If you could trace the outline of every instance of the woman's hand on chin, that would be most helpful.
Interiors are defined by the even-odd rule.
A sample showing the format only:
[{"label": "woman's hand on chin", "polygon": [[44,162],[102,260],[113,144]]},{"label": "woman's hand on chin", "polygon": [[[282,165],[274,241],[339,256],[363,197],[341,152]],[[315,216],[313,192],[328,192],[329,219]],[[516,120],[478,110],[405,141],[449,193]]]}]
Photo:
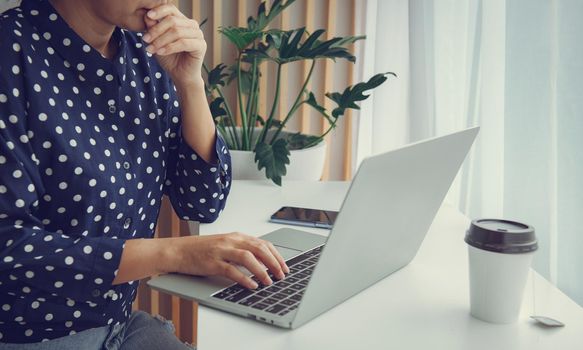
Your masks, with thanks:
[{"label": "woman's hand on chin", "polygon": [[154,55],[164,70],[168,72],[177,88],[199,87],[204,85],[201,72],[203,62],[207,47],[206,41],[197,21],[189,18],[182,14],[174,5],[164,4],[149,10],[146,14],[144,20],[148,29],[142,38],[148,45],[145,49]]}]

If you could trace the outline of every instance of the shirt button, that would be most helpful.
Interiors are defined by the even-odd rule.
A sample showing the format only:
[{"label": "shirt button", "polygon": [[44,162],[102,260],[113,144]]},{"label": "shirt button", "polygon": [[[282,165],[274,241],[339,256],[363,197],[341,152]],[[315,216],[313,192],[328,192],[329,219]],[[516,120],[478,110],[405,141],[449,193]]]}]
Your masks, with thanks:
[{"label": "shirt button", "polygon": [[126,218],[124,222],[123,227],[124,229],[128,229],[130,227],[131,223],[131,218]]},{"label": "shirt button", "polygon": [[92,291],[91,295],[94,297],[99,297],[101,293],[100,292],[98,289],[96,289]]},{"label": "shirt button", "polygon": [[130,168],[130,163],[126,161],[123,163],[123,167],[125,170],[129,170]]},{"label": "shirt button", "polygon": [[109,108],[109,112],[112,113],[112,114],[116,112],[116,107],[114,105],[110,105]]}]

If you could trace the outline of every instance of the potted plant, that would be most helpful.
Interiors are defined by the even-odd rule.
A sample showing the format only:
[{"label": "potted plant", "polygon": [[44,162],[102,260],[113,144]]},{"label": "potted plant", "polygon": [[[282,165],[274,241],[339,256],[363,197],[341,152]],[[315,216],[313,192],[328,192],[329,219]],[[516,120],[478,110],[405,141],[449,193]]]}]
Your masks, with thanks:
[{"label": "potted plant", "polygon": [[[237,59],[229,66],[222,63],[211,69],[204,67],[207,74],[207,93],[209,97],[211,111],[218,130],[232,151],[244,151],[253,152],[253,159],[259,171],[265,168],[265,175],[275,183],[281,185],[282,176],[286,175],[286,168],[290,161],[290,150],[304,150],[325,145],[322,140],[334,127],[347,108],[360,109],[356,102],[364,100],[369,96],[363,93],[382,84],[390,73],[377,74],[368,80],[348,87],[342,92],[325,93],[325,96],[335,102],[336,107],[329,112],[318,102],[314,93],[306,89],[311,77],[317,60],[326,59],[345,59],[353,63],[357,59],[348,51],[347,46],[366,37],[362,36],[337,37],[327,40],[320,40],[325,31],[321,29],[308,33],[304,27],[290,30],[265,28],[274,18],[292,4],[296,0],[274,0],[268,12],[264,1],[259,5],[256,19],[249,16],[246,27],[220,27],[219,32],[237,47]],[[311,68],[288,113],[280,120],[276,119],[276,112],[280,97],[281,72],[284,65],[303,60],[311,61]],[[310,135],[286,132],[284,127],[303,103],[310,106],[329,122],[329,128],[320,135]],[[274,99],[268,115],[262,116],[258,115],[258,106],[260,63],[266,61],[277,66],[277,76],[274,88]],[[241,116],[241,126],[236,126],[234,110],[227,101],[223,89],[232,84],[236,84],[237,97],[238,101],[235,105]]]}]

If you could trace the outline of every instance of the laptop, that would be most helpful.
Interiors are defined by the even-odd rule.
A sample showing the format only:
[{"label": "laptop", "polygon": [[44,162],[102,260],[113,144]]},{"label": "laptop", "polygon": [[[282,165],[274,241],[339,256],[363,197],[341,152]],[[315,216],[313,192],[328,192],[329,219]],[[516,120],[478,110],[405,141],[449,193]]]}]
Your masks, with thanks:
[{"label": "laptop", "polygon": [[260,237],[273,243],[283,255],[291,271],[282,281],[271,276],[274,282],[271,286],[264,286],[254,277],[259,286],[256,290],[249,290],[223,277],[200,277],[177,274],[168,274],[151,279],[148,283],[152,288],[196,300],[203,305],[279,327],[291,329],[299,327],[407,265],[415,256],[436,214],[479,130],[475,127],[448,135],[419,142],[363,160],[350,186],[333,227],[327,237],[291,228],[279,229]]}]

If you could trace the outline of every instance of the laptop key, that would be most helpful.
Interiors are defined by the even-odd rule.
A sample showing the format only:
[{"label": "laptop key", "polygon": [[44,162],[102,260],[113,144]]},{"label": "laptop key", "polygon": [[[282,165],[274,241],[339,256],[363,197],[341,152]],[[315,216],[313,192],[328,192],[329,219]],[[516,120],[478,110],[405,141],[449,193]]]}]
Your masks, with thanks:
[{"label": "laptop key", "polygon": [[262,303],[265,303],[271,305],[278,303],[280,301],[277,299],[271,298],[267,298],[262,301]]},{"label": "laptop key", "polygon": [[222,291],[230,295],[240,292],[240,291],[246,289],[242,286],[237,284],[234,285],[229,287],[224,290]]},{"label": "laptop key", "polygon": [[266,287],[266,291],[274,293],[276,293],[283,289],[275,285],[273,285],[271,286],[267,288]]},{"label": "laptop key", "polygon": [[267,312],[276,314],[280,312],[286,308],[286,306],[279,304],[271,306],[268,308],[264,310]]},{"label": "laptop key", "polygon": [[289,288],[282,290],[281,293],[286,295],[288,296],[293,294],[296,293],[296,290]]},{"label": "laptop key", "polygon": [[291,267],[296,264],[297,264],[306,259],[310,257],[308,255],[304,253],[305,254],[302,254],[286,261],[286,265],[289,267]]},{"label": "laptop key", "polygon": [[298,282],[300,279],[298,277],[294,276],[289,276],[291,277],[288,277],[284,280],[286,281],[290,284],[292,284]]},{"label": "laptop key", "polygon": [[289,299],[294,300],[299,302],[302,299],[302,295],[298,294],[294,294],[296,295],[292,295]]},{"label": "laptop key", "polygon": [[285,315],[291,311],[290,309],[287,309],[283,311],[278,314],[278,315],[282,316]]},{"label": "laptop key", "polygon": [[289,306],[295,305],[297,302],[297,301],[289,299],[288,299],[281,301],[281,304]]},{"label": "laptop key", "polygon": [[286,278],[286,281],[282,280],[275,282],[275,285],[279,287],[284,288],[288,287],[292,284],[289,282],[288,283]]},{"label": "laptop key", "polygon": [[305,285],[297,284],[295,284],[289,287],[292,289],[297,290],[301,290],[305,288]]},{"label": "laptop key", "polygon": [[239,304],[246,306],[250,306],[255,303],[261,300],[263,298],[255,295],[252,295],[246,299],[239,302]]},{"label": "laptop key", "polygon": [[256,294],[262,297],[268,297],[274,294],[267,291],[261,291],[257,293]]},{"label": "laptop key", "polygon": [[290,295],[283,293],[277,293],[273,295],[273,298],[275,298],[279,300],[281,300],[286,298]]},{"label": "laptop key", "polygon": [[268,307],[269,305],[265,303],[261,302],[257,303],[253,305],[252,304],[252,309],[253,308],[257,309],[262,310]]},{"label": "laptop key", "polygon": [[254,293],[254,291],[252,290],[245,289],[236,294],[232,295],[223,300],[234,302],[237,302],[250,295]]},{"label": "laptop key", "polygon": [[224,299],[228,297],[230,295],[224,292],[221,292],[212,296],[219,299]]}]

